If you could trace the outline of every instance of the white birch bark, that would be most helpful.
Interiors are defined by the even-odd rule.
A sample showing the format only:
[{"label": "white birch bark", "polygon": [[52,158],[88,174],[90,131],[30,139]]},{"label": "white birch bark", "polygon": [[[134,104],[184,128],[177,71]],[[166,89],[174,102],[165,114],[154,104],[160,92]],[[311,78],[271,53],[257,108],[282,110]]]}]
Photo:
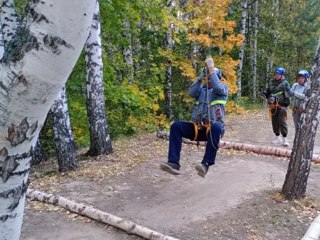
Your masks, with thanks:
[{"label": "white birch bark", "polygon": [[[169,60],[166,67],[165,78],[165,86],[166,106],[166,113],[169,120],[171,121],[173,120],[173,116],[172,93],[172,64]],[[174,26],[173,23],[171,23],[168,29],[168,31],[166,37],[166,49],[168,50],[172,50],[173,44],[172,34],[174,30]]]},{"label": "white birch bark", "polygon": [[129,82],[132,82],[133,80],[134,75],[133,66],[133,59],[132,42],[131,27],[130,22],[126,19],[125,18],[122,22],[123,28],[123,33],[128,43],[127,46],[124,47],[123,52],[123,56],[125,60],[126,64],[126,72],[125,76],[127,76]]},{"label": "white birch bark", "polygon": [[258,45],[257,47],[258,41],[258,33],[259,15],[258,17],[259,11],[259,4],[258,6],[259,0],[256,0],[256,1],[253,6],[254,10],[254,17],[253,36],[253,43],[252,62],[252,86],[253,92],[252,90],[253,95],[253,99],[256,100],[257,96],[257,85],[258,87],[257,80],[257,57]]},{"label": "white birch bark", "polygon": [[287,199],[297,199],[305,197],[306,193],[308,177],[310,172],[310,168],[313,154],[314,142],[320,118],[320,48],[318,48],[314,61],[312,69],[311,84],[311,88],[308,92],[304,104],[304,109],[305,109],[301,115],[300,121],[295,135],[291,157],[285,181],[282,188],[282,192]]},{"label": "white birch bark", "polygon": [[63,87],[59,94],[58,100],[57,98],[51,108],[50,115],[52,118],[52,127],[55,141],[56,149],[56,154],[58,161],[58,167],[60,172],[71,170],[75,170],[77,168],[76,155],[76,145],[73,136],[70,120],[65,86]]},{"label": "white birch bark", "polygon": [[[237,97],[238,99],[241,97],[242,93],[242,73],[244,58],[244,56],[246,40],[244,40],[240,47],[239,56],[239,63],[237,71],[237,78],[236,82],[238,89],[237,93]],[[246,26],[248,7],[248,2],[247,0],[243,0],[242,3],[242,11],[241,26],[240,35],[241,33],[244,37],[246,33]]]},{"label": "white birch bark", "polygon": [[63,197],[53,195],[30,189],[28,189],[27,194],[29,198],[47,203],[49,203],[60,206],[72,212],[88,217],[97,221],[105,223],[123,230],[130,234],[132,234],[143,237],[143,238],[153,240],[179,240],[177,239],[163,234],[142,226],[135,223],[131,221],[118,217],[108,213],[86,205],[69,200]]},{"label": "white birch bark", "polygon": [[109,133],[105,105],[104,92],[103,69],[102,55],[101,36],[99,5],[98,0],[97,2],[92,23],[90,33],[85,46],[86,56],[86,70],[87,84],[86,93],[87,113],[89,121],[90,139],[90,148],[87,155],[96,156],[102,154],[108,154],[112,152],[111,138]]},{"label": "white birch bark", "polygon": [[[13,39],[23,46],[28,45],[28,48],[14,49],[6,48],[4,53],[10,56],[6,61],[2,61],[0,67],[0,240],[18,240],[20,235],[27,184],[30,166],[31,152],[36,143],[39,132],[45,120],[48,111],[57,97],[79,56],[88,35],[94,8],[94,3],[90,0],[67,1],[63,0],[44,0],[40,1],[30,1],[29,11],[24,24],[24,31],[18,31]],[[24,37],[27,32],[29,37],[27,42],[23,42]],[[19,52],[19,55],[11,55],[12,51]],[[1,0],[1,5],[5,2]]]},{"label": "white birch bark", "polygon": [[4,45],[7,45],[12,39],[15,35],[18,26],[17,17],[14,6],[14,0],[3,0],[1,5],[1,9],[0,20],[2,24],[2,31],[4,43]]},{"label": "white birch bark", "polygon": [[2,31],[2,27],[1,18],[0,20],[0,60],[2,60],[4,53],[4,41]]}]

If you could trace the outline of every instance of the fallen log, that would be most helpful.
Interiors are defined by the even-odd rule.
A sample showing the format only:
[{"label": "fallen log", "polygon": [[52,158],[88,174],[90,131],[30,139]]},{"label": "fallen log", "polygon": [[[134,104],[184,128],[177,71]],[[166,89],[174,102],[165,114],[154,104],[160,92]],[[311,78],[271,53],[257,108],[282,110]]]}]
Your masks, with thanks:
[{"label": "fallen log", "polygon": [[130,234],[133,234],[142,237],[146,239],[155,240],[179,240],[174,238],[152,230],[134,223],[134,222],[127,220],[121,218],[110,214],[89,206],[69,200],[63,197],[45,193],[31,189],[28,189],[26,195],[30,199],[39,201],[49,203],[60,206],[70,211],[90,218],[100,222],[105,223],[123,230]]},{"label": "fallen log", "polygon": [[[281,157],[285,157],[290,158],[292,150],[291,149],[287,149],[274,147],[257,145],[242,143],[233,142],[229,141],[225,141],[221,140],[219,146],[220,148],[227,149],[232,149],[242,151],[246,151],[264,155],[271,155]],[[157,137],[162,138],[168,139],[169,137],[169,132],[162,131],[158,131],[157,133]],[[320,163],[320,156],[313,153],[312,162],[316,163]],[[192,144],[196,145],[198,143],[187,139],[183,139],[183,142],[188,144]],[[203,146],[205,146],[206,142],[200,142],[199,144]]]}]

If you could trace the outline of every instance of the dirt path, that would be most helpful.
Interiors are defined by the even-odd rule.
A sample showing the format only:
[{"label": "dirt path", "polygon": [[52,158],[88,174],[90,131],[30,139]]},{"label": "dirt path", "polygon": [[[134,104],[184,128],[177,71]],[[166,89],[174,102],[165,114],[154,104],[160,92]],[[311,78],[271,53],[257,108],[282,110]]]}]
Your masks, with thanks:
[{"label": "dirt path", "polygon": [[[205,179],[198,177],[193,167],[202,159],[203,147],[183,145],[181,164],[182,164],[181,175],[173,176],[161,171],[158,166],[162,161],[166,161],[167,141],[149,134],[115,144],[115,153],[109,156],[89,160],[85,159],[81,161],[81,168],[78,172],[62,175],[55,172],[54,166],[48,163],[35,169],[31,179],[31,187],[47,192],[52,192],[76,201],[92,205],[99,209],[130,220],[159,232],[181,239],[224,239],[301,239],[310,222],[320,211],[320,199],[310,199],[300,202],[283,202],[278,199],[277,192],[283,184],[289,160],[234,151],[220,150],[215,167],[211,168]],[[140,238],[106,226],[69,213],[59,208],[41,203],[28,201],[24,222],[22,240],[45,239],[49,240],[58,239],[70,240],[75,239],[111,239],[120,240]],[[259,112],[239,117],[229,117],[225,140],[264,145],[268,145],[272,137],[271,126],[265,112]],[[308,183],[308,196],[315,198],[319,197],[320,166],[313,164]],[[289,143],[293,141],[293,127],[290,121]],[[320,148],[319,138],[316,139],[315,154]],[[40,172],[48,172],[40,178]]]}]

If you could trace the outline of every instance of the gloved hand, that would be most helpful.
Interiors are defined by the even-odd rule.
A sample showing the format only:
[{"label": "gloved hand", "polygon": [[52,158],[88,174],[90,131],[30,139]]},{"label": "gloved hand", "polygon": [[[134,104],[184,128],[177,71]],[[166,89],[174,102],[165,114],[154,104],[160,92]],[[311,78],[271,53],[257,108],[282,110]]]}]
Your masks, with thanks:
[{"label": "gloved hand", "polygon": [[281,106],[281,112],[286,112],[287,110],[288,109],[284,106]]},{"label": "gloved hand", "polygon": [[293,97],[295,94],[295,92],[291,90],[289,90],[288,94],[289,92],[289,96]]},{"label": "gloved hand", "polygon": [[205,66],[200,73],[198,77],[198,81],[200,81],[204,78],[202,77],[205,77],[207,73],[207,69]]}]

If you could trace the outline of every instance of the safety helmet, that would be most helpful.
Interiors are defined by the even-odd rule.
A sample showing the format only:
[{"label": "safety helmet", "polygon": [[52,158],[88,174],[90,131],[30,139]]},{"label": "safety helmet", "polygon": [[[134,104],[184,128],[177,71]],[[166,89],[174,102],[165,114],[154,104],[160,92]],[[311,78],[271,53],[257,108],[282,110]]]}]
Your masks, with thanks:
[{"label": "safety helmet", "polygon": [[300,70],[298,73],[298,77],[301,76],[306,77],[304,78],[309,78],[310,76],[309,72],[306,70]]},{"label": "safety helmet", "polygon": [[281,67],[278,67],[276,68],[274,73],[276,74],[285,75],[285,69]]},{"label": "safety helmet", "polygon": [[221,79],[223,75],[220,69],[216,68],[215,67],[215,72],[220,80],[221,80]]}]

